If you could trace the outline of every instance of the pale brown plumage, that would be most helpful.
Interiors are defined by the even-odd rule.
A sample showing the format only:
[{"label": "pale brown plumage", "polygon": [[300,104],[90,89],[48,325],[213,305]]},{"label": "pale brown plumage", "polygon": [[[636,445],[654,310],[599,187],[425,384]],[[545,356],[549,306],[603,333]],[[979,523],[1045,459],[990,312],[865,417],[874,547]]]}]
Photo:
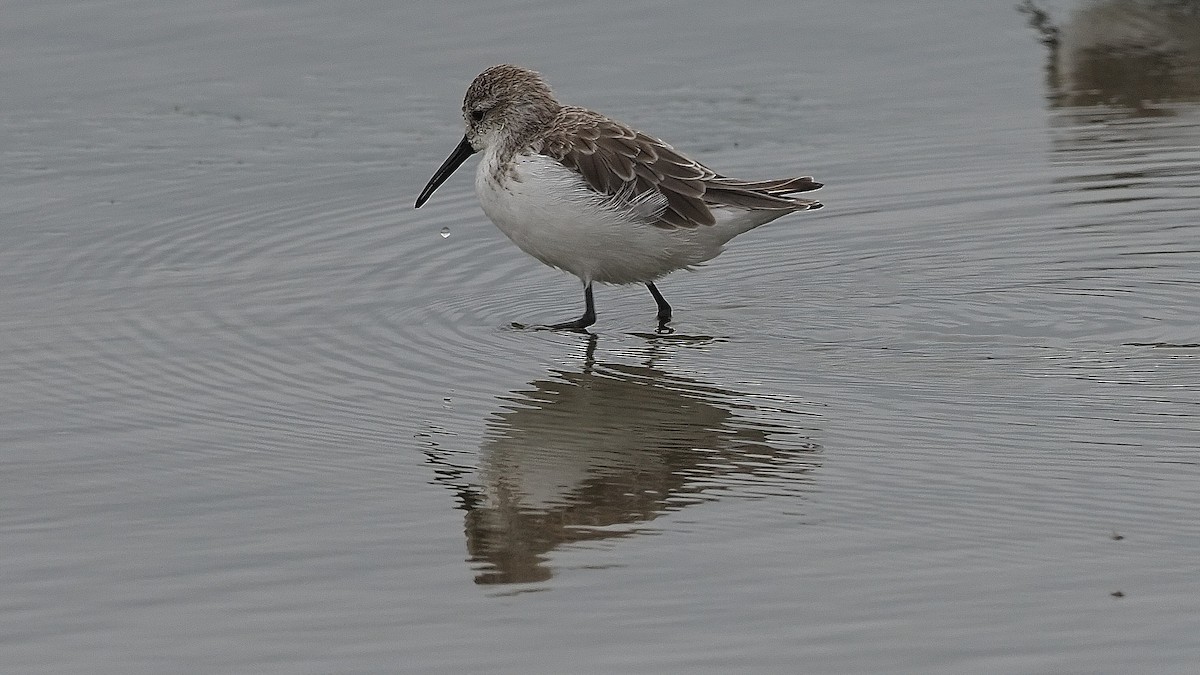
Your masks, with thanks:
[{"label": "pale brown plumage", "polygon": [[592,189],[609,196],[621,194],[641,195],[655,190],[668,200],[654,224],[666,228],[707,226],[716,223],[711,207],[718,206],[785,212],[821,208],[821,202],[786,196],[795,193],[818,189],[823,186],[809,177],[756,181],[745,181],[728,178],[681,154],[664,142],[591,110],[572,106],[561,106],[553,120],[533,145],[542,154],[558,160],[581,175]]},{"label": "pale brown plumage", "polygon": [[475,189],[485,213],[517,246],[545,264],[573,273],[585,284],[585,313],[576,320],[550,325],[556,329],[584,330],[596,321],[592,283],[644,283],[658,304],[659,332],[667,332],[673,310],[653,282],[671,271],[691,268],[717,257],[732,238],[795,211],[821,208],[822,203],[790,195],[823,187],[809,176],[749,182],[725,177],[682,155],[667,144],[598,113],[582,108],[561,105],[539,73],[510,64],[485,69],[469,86],[461,108],[466,129],[461,142],[437,170],[416,199],[418,209],[472,153],[485,153],[476,171]]}]

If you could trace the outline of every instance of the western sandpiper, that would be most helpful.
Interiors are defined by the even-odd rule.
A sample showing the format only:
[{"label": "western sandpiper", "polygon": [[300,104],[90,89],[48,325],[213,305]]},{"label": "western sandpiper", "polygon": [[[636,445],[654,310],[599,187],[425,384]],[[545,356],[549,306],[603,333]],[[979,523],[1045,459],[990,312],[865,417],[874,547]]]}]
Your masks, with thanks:
[{"label": "western sandpiper", "polygon": [[461,109],[467,127],[463,139],[422,190],[414,205],[419,208],[469,156],[484,151],[476,172],[475,189],[485,214],[522,250],[546,264],[577,276],[584,283],[586,310],[580,318],[548,327],[581,331],[596,322],[592,283],[644,283],[657,302],[659,329],[664,331],[673,311],[653,282],[670,272],[691,267],[714,258],[733,237],[792,212],[822,208],[820,202],[790,195],[823,187],[809,176],[749,182],[728,178],[687,157],[664,142],[596,112],[559,103],[539,73],[512,65],[498,65],[483,71],[469,86]]}]

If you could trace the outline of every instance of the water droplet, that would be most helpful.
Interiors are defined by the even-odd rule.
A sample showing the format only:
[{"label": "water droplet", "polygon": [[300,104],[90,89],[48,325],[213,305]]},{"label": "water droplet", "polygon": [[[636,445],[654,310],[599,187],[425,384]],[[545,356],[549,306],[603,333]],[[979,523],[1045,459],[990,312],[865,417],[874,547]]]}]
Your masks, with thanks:
[{"label": "water droplet", "polygon": [[444,239],[449,237],[450,235],[450,229],[447,227],[443,227],[440,232],[441,237]]}]

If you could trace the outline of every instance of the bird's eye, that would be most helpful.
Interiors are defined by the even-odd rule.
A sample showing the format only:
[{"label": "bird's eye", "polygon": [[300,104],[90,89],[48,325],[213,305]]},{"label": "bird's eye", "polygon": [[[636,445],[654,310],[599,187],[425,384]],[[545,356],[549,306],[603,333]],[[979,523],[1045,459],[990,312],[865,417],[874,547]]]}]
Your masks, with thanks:
[{"label": "bird's eye", "polygon": [[482,109],[477,109],[470,112],[470,117],[473,121],[478,122],[482,120],[484,116],[486,111]]}]

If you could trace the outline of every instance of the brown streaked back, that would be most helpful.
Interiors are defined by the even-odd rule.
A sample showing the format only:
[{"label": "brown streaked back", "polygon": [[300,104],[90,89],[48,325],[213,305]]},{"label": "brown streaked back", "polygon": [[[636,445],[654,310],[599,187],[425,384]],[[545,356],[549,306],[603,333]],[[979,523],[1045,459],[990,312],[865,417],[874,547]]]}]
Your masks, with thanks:
[{"label": "brown streaked back", "polygon": [[609,196],[628,195],[635,197],[654,191],[664,196],[667,203],[654,224],[667,228],[689,228],[716,224],[711,206],[726,206],[754,210],[791,211],[821,208],[820,202],[786,196],[792,193],[814,190],[823,186],[809,177],[756,181],[742,181],[725,177],[674,150],[670,145],[593,111],[564,105],[534,147],[542,154],[558,160],[581,175],[592,189]]}]

